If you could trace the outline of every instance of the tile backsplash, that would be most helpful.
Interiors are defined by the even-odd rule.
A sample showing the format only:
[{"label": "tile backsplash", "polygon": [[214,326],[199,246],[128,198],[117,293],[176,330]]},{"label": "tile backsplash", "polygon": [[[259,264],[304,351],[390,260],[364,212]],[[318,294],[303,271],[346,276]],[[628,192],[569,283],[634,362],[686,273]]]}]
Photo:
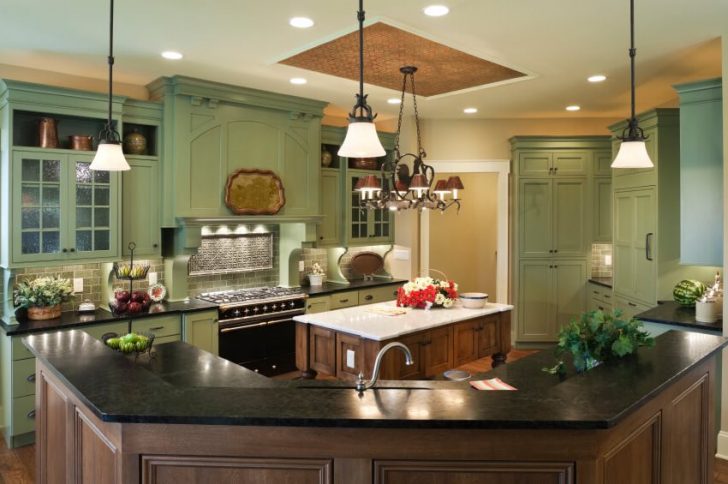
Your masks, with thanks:
[{"label": "tile backsplash", "polygon": [[[311,273],[313,264],[317,261],[328,274],[328,263],[329,265],[328,250],[338,250],[336,249],[303,248],[301,254],[302,259],[304,262],[304,270],[300,275],[300,283],[304,285],[308,284],[307,275]],[[351,268],[351,260],[357,253],[364,252],[374,252],[384,255],[390,248],[389,244],[384,246],[371,246],[353,247],[344,253],[339,262],[340,269],[343,276],[348,280],[362,279],[360,275],[354,274]]]},{"label": "tile backsplash", "polygon": [[600,243],[596,244],[592,244],[592,266],[591,277],[612,277],[613,273],[612,258],[613,247],[612,244]]}]

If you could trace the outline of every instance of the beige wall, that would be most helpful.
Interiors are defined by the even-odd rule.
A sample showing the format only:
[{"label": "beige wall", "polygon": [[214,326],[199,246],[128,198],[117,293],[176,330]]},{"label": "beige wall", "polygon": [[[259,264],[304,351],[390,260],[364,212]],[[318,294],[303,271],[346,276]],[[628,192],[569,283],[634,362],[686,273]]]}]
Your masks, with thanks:
[{"label": "beige wall", "polygon": [[[107,92],[108,88],[108,83],[107,79],[99,79],[77,76],[42,70],[4,64],[0,64],[0,78],[29,82],[102,93]],[[130,84],[120,83],[114,83],[114,94],[145,100],[149,98],[147,87]],[[100,58],[100,62],[105,61]]]}]

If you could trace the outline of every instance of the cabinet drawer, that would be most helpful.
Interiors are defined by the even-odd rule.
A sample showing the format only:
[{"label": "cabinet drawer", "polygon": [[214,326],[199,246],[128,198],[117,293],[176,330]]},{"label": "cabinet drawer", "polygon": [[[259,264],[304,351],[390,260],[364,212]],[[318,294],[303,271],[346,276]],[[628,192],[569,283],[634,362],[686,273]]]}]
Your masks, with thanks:
[{"label": "cabinet drawer", "polygon": [[600,310],[606,313],[611,313],[613,307],[611,303],[607,303],[594,297],[590,298],[590,305],[589,310],[593,311]]},{"label": "cabinet drawer", "polygon": [[154,342],[154,346],[160,344],[178,341],[182,340],[179,334],[175,334],[177,335],[163,336],[155,336]]},{"label": "cabinet drawer", "polygon": [[35,394],[13,399],[12,406],[12,435],[18,435],[34,431],[35,429]]},{"label": "cabinet drawer", "polygon": [[589,285],[589,297],[600,301],[607,304],[612,304],[612,290],[608,288],[598,285],[591,283]]},{"label": "cabinet drawer", "polygon": [[107,323],[84,327],[78,328],[79,329],[86,332],[96,339],[100,339],[105,333],[116,333],[119,335],[125,335],[128,331],[128,321],[119,321],[117,322]]},{"label": "cabinet drawer", "polygon": [[359,292],[359,304],[363,305],[366,304],[371,304],[388,301],[396,299],[397,289],[400,286],[390,285],[392,286],[379,287],[361,290]]},{"label": "cabinet drawer", "polygon": [[336,293],[331,295],[330,308],[331,310],[355,306],[359,305],[359,295],[358,291],[349,291],[345,292]]},{"label": "cabinet drawer", "polygon": [[644,305],[637,302],[631,300],[622,296],[615,296],[614,301],[614,309],[618,309],[622,310],[622,319],[628,320],[634,317],[635,315],[648,310],[650,308]]},{"label": "cabinet drawer", "polygon": [[155,317],[132,321],[132,330],[135,332],[147,332],[155,334],[155,336],[161,337],[181,334],[181,323],[179,314],[166,316]]},{"label": "cabinet drawer", "polygon": [[35,358],[29,358],[15,362],[12,366],[12,397],[15,398],[35,394]]},{"label": "cabinet drawer", "polygon": [[310,314],[315,313],[325,312],[330,310],[330,296],[321,296],[321,297],[308,298],[306,305],[306,313]]},{"label": "cabinet drawer", "polygon": [[30,358],[34,358],[33,354],[30,351],[22,342],[22,336],[16,336],[12,338],[12,360],[18,360]]}]

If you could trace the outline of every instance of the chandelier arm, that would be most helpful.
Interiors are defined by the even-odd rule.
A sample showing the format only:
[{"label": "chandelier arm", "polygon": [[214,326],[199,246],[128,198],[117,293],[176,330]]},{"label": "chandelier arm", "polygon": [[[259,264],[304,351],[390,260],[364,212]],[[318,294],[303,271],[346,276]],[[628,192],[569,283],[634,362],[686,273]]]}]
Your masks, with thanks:
[{"label": "chandelier arm", "polygon": [[399,143],[400,139],[401,129],[403,118],[403,113],[405,102],[405,93],[406,87],[407,75],[405,72],[403,79],[403,84],[401,94],[400,104],[398,116],[397,131],[396,130],[395,143],[394,150],[396,159],[400,159],[400,150]]},{"label": "chandelier arm", "polygon": [[413,99],[413,103],[415,116],[416,131],[417,137],[417,144],[418,154],[420,158],[424,158],[427,156],[426,153],[422,147],[421,134],[419,116],[418,108],[417,104],[415,84],[414,74],[410,74],[411,86],[411,90]]}]

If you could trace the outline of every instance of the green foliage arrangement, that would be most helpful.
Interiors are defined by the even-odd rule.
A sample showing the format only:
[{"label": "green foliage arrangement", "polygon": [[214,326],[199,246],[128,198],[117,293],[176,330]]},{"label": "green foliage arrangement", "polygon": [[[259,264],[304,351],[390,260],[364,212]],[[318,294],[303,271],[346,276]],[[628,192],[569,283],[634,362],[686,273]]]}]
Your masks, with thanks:
[{"label": "green foliage arrangement", "polygon": [[59,276],[37,278],[29,282],[23,281],[16,285],[14,292],[14,303],[16,307],[50,307],[68,301],[73,291],[72,285],[69,279],[62,278]]},{"label": "green foliage arrangement", "polygon": [[[641,346],[654,346],[654,340],[643,328],[642,322],[633,318],[627,321],[621,318],[622,314],[621,310],[616,310],[610,314],[598,310],[583,313],[578,320],[573,320],[559,332],[559,340],[556,350],[557,356],[569,351],[573,356],[573,363],[577,372],[583,372],[596,366],[601,362],[617,359],[633,353]],[[564,373],[564,362],[560,361],[552,368],[544,368],[543,370],[553,374]]]}]

